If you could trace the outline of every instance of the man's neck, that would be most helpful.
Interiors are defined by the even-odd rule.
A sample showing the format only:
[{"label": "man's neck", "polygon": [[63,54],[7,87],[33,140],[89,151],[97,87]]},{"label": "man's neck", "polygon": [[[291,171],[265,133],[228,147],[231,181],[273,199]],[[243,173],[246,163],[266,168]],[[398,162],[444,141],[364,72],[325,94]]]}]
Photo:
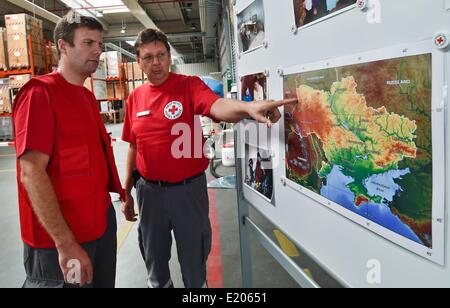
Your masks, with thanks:
[{"label": "man's neck", "polygon": [[75,72],[62,62],[60,62],[58,69],[58,73],[63,76],[63,77],[68,83],[79,86],[83,86],[87,76],[80,75],[80,74]]},{"label": "man's neck", "polygon": [[153,81],[149,79],[148,81],[150,85],[156,87],[160,86],[166,82],[168,81],[166,80],[168,80],[170,76],[170,72],[169,74],[163,81],[157,80],[159,81]]}]

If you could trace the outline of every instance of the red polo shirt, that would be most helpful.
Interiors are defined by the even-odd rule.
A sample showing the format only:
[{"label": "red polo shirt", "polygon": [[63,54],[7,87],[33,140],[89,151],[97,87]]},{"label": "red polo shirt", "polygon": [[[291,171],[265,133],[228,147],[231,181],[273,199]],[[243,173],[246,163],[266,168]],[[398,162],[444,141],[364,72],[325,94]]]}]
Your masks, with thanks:
[{"label": "red polo shirt", "polygon": [[209,163],[203,152],[204,139],[203,138],[200,120],[196,115],[209,116],[212,105],[220,98],[202,82],[200,78],[180,75],[170,73],[167,81],[159,86],[153,86],[148,83],[138,88],[130,94],[127,104],[127,109],[122,138],[126,142],[137,145],[136,167],[143,177],[149,180],[157,180],[171,182],[178,182],[205,171]]}]

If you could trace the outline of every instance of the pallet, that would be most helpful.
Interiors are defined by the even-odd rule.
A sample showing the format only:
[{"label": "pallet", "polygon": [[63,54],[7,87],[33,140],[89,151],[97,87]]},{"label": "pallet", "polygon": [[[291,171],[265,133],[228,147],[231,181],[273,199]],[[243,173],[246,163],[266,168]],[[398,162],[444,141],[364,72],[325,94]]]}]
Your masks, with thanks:
[{"label": "pallet", "polygon": [[4,137],[0,137],[0,142],[11,142],[13,141],[13,137],[11,136],[2,136]]},{"label": "pallet", "polygon": [[13,65],[15,66],[10,66],[10,70],[19,70],[17,71],[24,70],[30,70],[31,67],[29,66],[23,66],[21,65],[17,66]]},{"label": "pallet", "polygon": [[[10,66],[9,71],[31,71],[31,66]],[[34,68],[35,72],[46,69],[44,68],[46,67],[35,66]]]}]

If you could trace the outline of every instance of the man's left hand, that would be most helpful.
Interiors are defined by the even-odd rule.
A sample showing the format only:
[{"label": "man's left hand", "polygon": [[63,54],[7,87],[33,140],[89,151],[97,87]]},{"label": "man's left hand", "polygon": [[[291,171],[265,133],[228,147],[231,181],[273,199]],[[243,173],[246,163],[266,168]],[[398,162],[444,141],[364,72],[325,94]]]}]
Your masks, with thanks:
[{"label": "man's left hand", "polygon": [[130,222],[136,222],[137,220],[137,216],[138,216],[135,211],[134,204],[134,200],[131,194],[127,194],[126,197],[126,201],[124,202],[122,202],[122,208],[121,210],[124,215],[126,220]]}]

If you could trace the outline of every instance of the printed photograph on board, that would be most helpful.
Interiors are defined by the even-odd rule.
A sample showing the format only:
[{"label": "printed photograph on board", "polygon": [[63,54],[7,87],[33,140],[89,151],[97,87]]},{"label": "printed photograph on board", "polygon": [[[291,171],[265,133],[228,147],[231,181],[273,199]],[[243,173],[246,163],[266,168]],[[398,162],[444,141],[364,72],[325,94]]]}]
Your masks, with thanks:
[{"label": "printed photograph on board", "polygon": [[273,171],[272,158],[271,154],[269,150],[261,149],[246,143],[245,148],[245,184],[260,194],[270,202],[273,197]]},{"label": "printed photograph on board", "polygon": [[241,87],[241,100],[247,102],[267,100],[268,99],[267,90],[267,79],[263,72],[262,73],[254,74],[243,77]]},{"label": "printed photograph on board", "polygon": [[240,53],[250,51],[263,46],[263,42],[265,38],[265,18],[264,13],[263,0],[255,0],[254,2],[241,12],[237,16],[237,28],[239,51]]},{"label": "printed photograph on board", "polygon": [[293,0],[294,9],[296,26],[301,27],[323,18],[330,17],[331,15],[340,11],[355,4],[357,0]]}]

